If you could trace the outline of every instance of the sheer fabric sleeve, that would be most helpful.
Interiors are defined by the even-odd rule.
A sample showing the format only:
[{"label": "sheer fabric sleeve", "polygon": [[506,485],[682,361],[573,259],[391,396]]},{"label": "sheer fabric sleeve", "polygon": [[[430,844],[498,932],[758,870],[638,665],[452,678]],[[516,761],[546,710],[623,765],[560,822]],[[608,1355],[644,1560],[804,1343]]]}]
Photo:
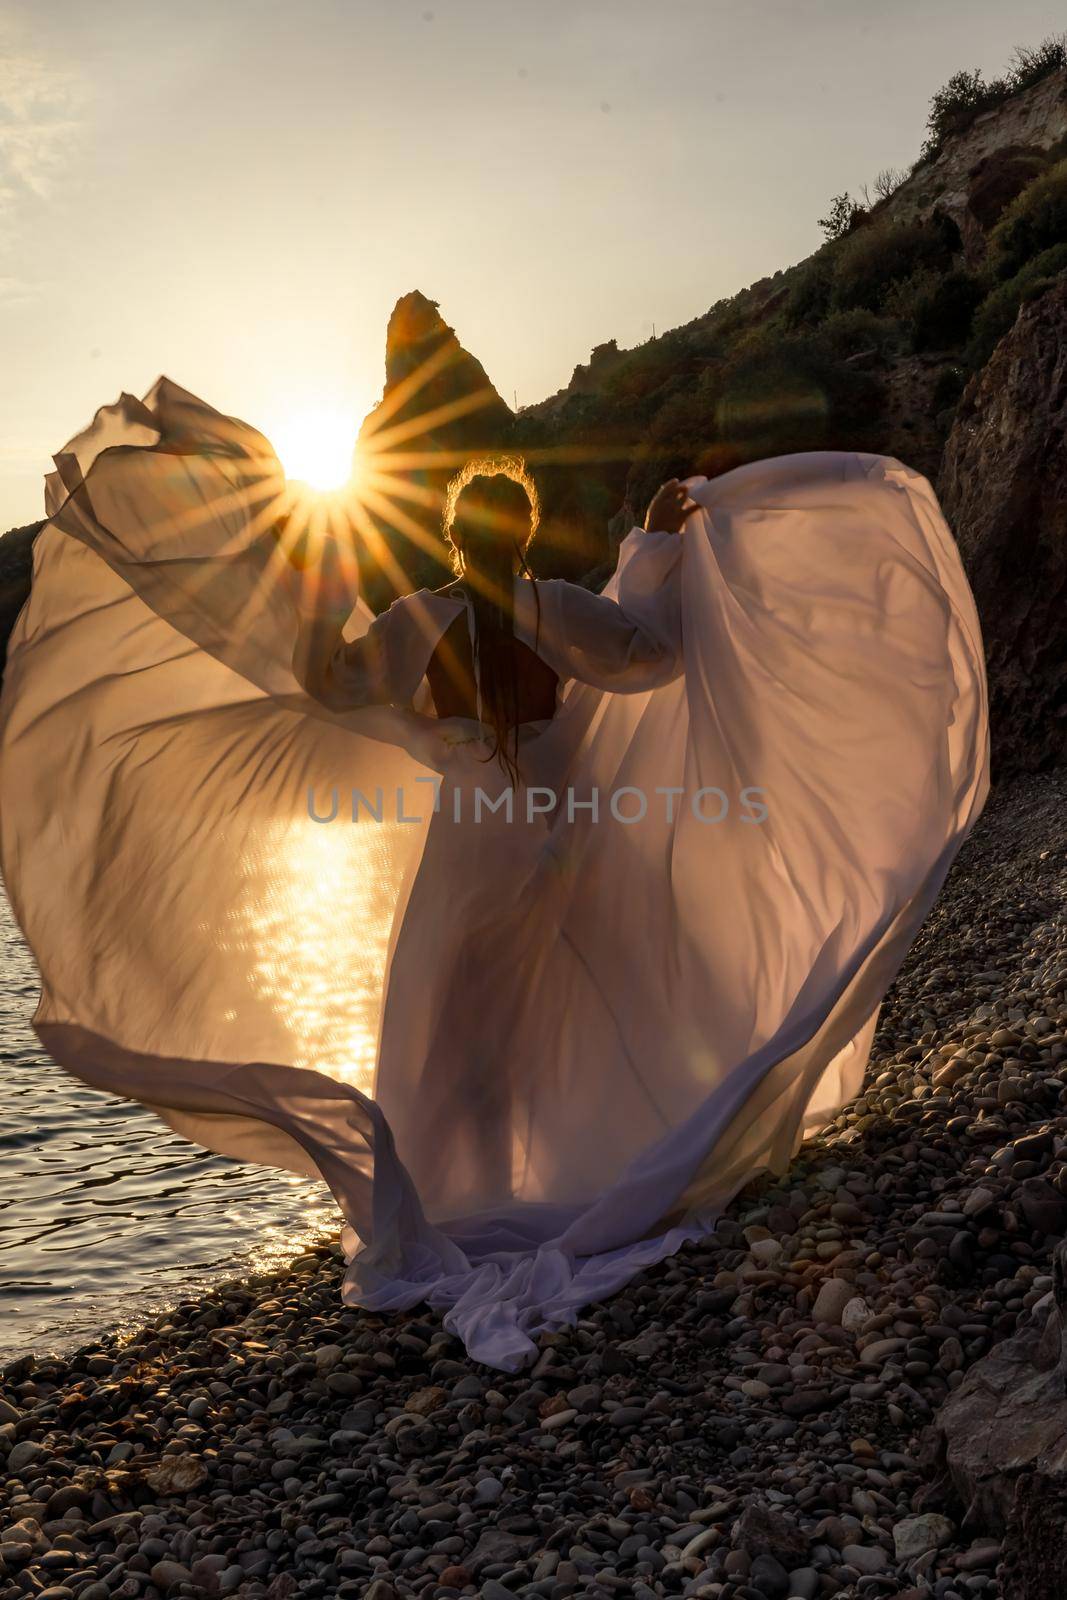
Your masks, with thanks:
[{"label": "sheer fabric sleeve", "polygon": [[608,691],[638,693],[672,681],[683,671],[681,643],[681,577],[683,536],[634,528],[622,542],[615,574],[603,593],[597,594],[563,580],[540,581],[536,588],[543,604],[539,627],[533,591],[524,593],[516,611],[523,635],[536,649],[563,679],[575,679]]},{"label": "sheer fabric sleeve", "polygon": [[386,644],[388,632],[387,612],[377,617],[362,637],[347,641],[342,634],[343,619],[329,613],[302,612],[293,657],[293,675],[312,697],[331,710],[342,711],[365,705],[391,703]]},{"label": "sheer fabric sleeve", "polygon": [[332,710],[345,711],[371,705],[410,706],[415,700],[436,640],[432,618],[418,602],[420,596],[401,597],[376,619],[361,637],[344,639],[336,614],[302,612],[293,665],[294,674],[313,697]]}]

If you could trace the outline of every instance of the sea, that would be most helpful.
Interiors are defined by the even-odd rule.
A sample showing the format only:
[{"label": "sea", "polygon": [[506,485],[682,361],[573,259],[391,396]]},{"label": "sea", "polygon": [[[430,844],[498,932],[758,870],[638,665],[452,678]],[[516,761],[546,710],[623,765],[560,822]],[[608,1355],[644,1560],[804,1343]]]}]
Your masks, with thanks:
[{"label": "sea", "polygon": [[38,995],[37,969],[5,899],[0,892],[0,1366],[24,1354],[69,1353],[112,1332],[130,1331],[147,1317],[220,1281],[276,1268],[337,1228],[340,1216],[326,1186],[298,1176],[233,1161],[189,1144],[141,1106],[88,1088],[52,1063],[30,1026]]}]

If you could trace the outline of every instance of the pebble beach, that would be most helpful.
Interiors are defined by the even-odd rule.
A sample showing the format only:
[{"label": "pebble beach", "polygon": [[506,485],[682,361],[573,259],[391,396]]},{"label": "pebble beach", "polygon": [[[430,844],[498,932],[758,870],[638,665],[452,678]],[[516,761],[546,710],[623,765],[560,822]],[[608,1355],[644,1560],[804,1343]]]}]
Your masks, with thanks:
[{"label": "pebble beach", "polygon": [[778,1177],[763,1177],[735,1199],[713,1235],[647,1272],[565,1332],[541,1336],[537,1363],[517,1376],[477,1366],[426,1309],[382,1318],[340,1304],[341,1252],[326,1241],[278,1273],[222,1283],[157,1315],[131,1337],[97,1341],[62,1359],[24,1356],[0,1372],[0,1600],[152,1600],[199,1596],[484,1599],[696,1596],[716,1600],[817,1600],[821,1596],[1000,1600],[1012,1533],[971,1525],[945,1491],[931,1447],[935,1413],[972,1364],[1024,1325],[1052,1290],[1051,1254],[1067,1227],[1067,774],[1025,776],[996,790],[884,1004],[863,1094]]}]

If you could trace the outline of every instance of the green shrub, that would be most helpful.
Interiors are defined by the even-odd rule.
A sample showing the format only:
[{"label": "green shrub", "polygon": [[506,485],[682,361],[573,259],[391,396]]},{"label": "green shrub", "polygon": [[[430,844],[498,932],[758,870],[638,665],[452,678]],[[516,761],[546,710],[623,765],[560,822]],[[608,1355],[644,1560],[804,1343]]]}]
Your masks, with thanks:
[{"label": "green shrub", "polygon": [[845,360],[850,356],[873,349],[881,355],[895,354],[901,347],[901,326],[895,318],[878,314],[861,307],[831,313],[811,334],[813,342],[835,360]]},{"label": "green shrub", "polygon": [[856,225],[859,219],[864,213],[864,209],[846,192],[833,197],[827,216],[818,220],[818,224],[823,230],[825,237],[829,240],[835,240],[848,234]]},{"label": "green shrub", "polygon": [[1002,279],[1012,279],[1025,264],[1044,250],[1067,239],[1067,160],[1062,160],[1028,184],[1007,207],[990,235],[990,253],[995,272]]},{"label": "green shrub", "polygon": [[863,348],[894,333],[866,313],[847,313],[812,334],[788,337],[778,327],[762,326],[745,345],[708,364],[663,399],[631,458],[628,492],[634,505],[643,505],[664,477],[697,472],[713,476],[745,461],[773,455],[820,448],[877,449],[884,425],[885,388],[878,374],[842,363],[840,350],[862,339]]},{"label": "green shrub", "polygon": [[983,300],[975,315],[971,339],[964,356],[969,367],[976,368],[985,364],[997,342],[1013,325],[1021,304],[1036,293],[1043,292],[1067,267],[1067,242],[1062,242],[1042,252],[1031,260],[1008,282],[997,285]]},{"label": "green shrub", "polygon": [[777,350],[788,335],[784,317],[774,315],[743,328],[737,333],[723,353],[725,358],[733,359]]},{"label": "green shrub", "polygon": [[986,84],[980,68],[958,70],[932,98],[927,121],[927,133],[920,154],[920,161],[934,160],[949,137],[964,130],[977,115],[1006,99],[1012,91],[1006,78],[998,78]]},{"label": "green shrub", "polygon": [[893,282],[886,291],[881,309],[883,316],[895,319],[910,328],[916,306],[922,296],[934,290],[944,274],[929,266],[921,265],[908,275]]},{"label": "green shrub", "polygon": [[1013,63],[1008,76],[1011,92],[1016,93],[1035,84],[1052,73],[1067,66],[1067,33],[1054,36],[1046,36],[1038,47],[1017,47],[1014,53]]},{"label": "green shrub", "polygon": [[1040,297],[1058,281],[1058,274],[1036,277],[1023,288],[1020,304],[1025,304]]},{"label": "green shrub", "polygon": [[665,386],[669,387],[700,363],[699,341],[684,329],[677,329],[647,341],[610,365],[600,380],[599,391],[606,400],[645,407]]},{"label": "green shrub", "polygon": [[984,286],[976,276],[964,270],[954,270],[942,276],[917,298],[911,322],[912,349],[918,352],[956,348],[963,344],[970,332],[976,309],[984,294]]},{"label": "green shrub", "polygon": [[714,408],[715,438],[736,448],[747,459],[807,449],[858,447],[867,427],[883,414],[884,388],[875,374],[845,365],[829,353],[819,333],[779,340],[773,348],[746,352],[718,375]]},{"label": "green shrub", "polygon": [[833,271],[830,261],[824,256],[815,259],[803,272],[791,289],[784,303],[783,314],[787,326],[794,328],[819,322],[829,312],[833,285]]},{"label": "green shrub", "polygon": [[1004,76],[985,82],[980,69],[960,70],[932,97],[927,122],[927,133],[920,154],[919,163],[932,161],[940,152],[947,138],[965,130],[977,116],[1067,66],[1067,34],[1046,37],[1038,47],[1016,47],[1011,68]]},{"label": "green shrub", "polygon": [[862,228],[843,242],[838,251],[830,305],[834,309],[866,308],[871,311],[882,311],[891,284],[908,277],[923,267],[936,271],[948,269],[959,240],[958,229],[947,219],[938,216],[923,221],[887,222]]}]

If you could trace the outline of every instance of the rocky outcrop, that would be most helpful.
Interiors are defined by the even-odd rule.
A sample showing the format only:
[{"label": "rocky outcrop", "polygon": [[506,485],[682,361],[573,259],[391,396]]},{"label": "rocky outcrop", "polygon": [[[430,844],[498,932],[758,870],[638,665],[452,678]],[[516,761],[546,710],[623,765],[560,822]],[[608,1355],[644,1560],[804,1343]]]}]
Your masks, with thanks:
[{"label": "rocky outcrop", "polygon": [[962,131],[948,137],[935,160],[918,164],[910,176],[876,210],[881,217],[900,221],[926,218],[937,208],[952,218],[959,227],[969,265],[985,255],[984,230],[1023,184],[1017,170],[1067,137],[1067,72],[1059,70],[978,116]]},{"label": "rocky outcrop", "polygon": [[946,435],[945,403],[938,401],[937,385],[945,366],[943,355],[923,352],[899,357],[888,364],[885,377],[886,393],[886,419],[883,440],[879,445],[880,452],[897,456],[933,482],[940,468]]},{"label": "rocky outcrop", "polygon": [[981,249],[970,254],[984,254],[984,237],[996,223],[1008,205],[1049,164],[1045,152],[1036,147],[1007,146],[983,156],[971,170],[965,207],[960,224],[965,245],[976,229],[982,237]]},{"label": "rocky outcrop", "polygon": [[[445,489],[452,474],[470,457],[506,447],[512,432],[514,415],[491,383],[481,363],[465,349],[439,314],[438,305],[416,290],[398,300],[387,325],[384,396],[362,425],[359,448],[365,474],[366,504],[375,532],[365,536],[360,565],[369,601],[378,610],[398,593],[447,581],[447,560],[441,535],[441,514]],[[382,559],[383,543],[391,559]]]},{"label": "rocky outcrop", "polygon": [[946,445],[937,488],[945,514],[957,537],[979,609],[988,659],[994,758],[997,773],[1055,765],[1067,759],[1067,297],[1066,274],[1043,295],[1023,307],[1014,326],[965,389]]}]

